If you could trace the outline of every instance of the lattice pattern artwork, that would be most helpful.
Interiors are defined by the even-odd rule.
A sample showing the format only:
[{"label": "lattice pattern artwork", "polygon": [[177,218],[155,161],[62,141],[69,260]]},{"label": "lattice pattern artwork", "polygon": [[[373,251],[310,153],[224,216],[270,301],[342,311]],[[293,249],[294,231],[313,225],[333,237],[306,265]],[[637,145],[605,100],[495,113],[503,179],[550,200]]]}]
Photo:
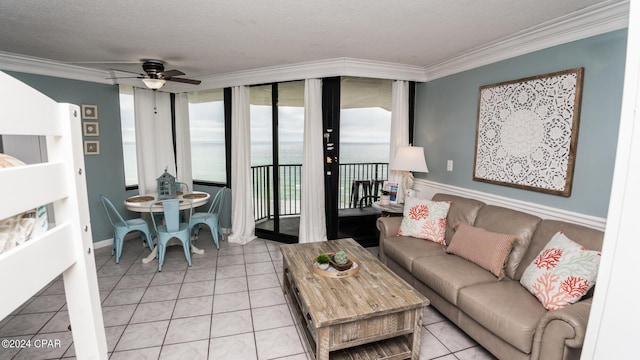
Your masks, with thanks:
[{"label": "lattice pattern artwork", "polygon": [[479,87],[478,116],[474,173],[474,180],[510,186],[565,196],[570,196],[575,158],[581,100],[583,67],[570,70]]}]

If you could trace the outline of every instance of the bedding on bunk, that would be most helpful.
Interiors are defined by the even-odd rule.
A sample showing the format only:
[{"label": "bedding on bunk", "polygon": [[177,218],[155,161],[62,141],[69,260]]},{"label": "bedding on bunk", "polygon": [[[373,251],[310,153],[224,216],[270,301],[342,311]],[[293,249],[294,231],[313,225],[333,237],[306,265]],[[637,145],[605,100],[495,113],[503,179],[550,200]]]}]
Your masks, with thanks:
[{"label": "bedding on bunk", "polygon": [[[40,234],[46,232],[48,227],[48,220],[45,206],[39,206],[39,207],[11,217],[0,220],[0,254],[17,246],[32,238],[36,237]],[[0,169],[24,165],[25,163],[7,154],[0,153]]]}]

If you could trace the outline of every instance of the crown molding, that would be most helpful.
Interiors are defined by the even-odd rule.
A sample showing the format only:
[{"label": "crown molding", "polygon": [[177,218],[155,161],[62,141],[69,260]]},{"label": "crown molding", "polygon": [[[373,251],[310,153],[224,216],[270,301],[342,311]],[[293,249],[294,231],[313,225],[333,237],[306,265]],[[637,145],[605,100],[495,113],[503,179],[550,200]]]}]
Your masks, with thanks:
[{"label": "crown molding", "polygon": [[335,76],[356,76],[397,80],[420,81],[425,81],[424,67],[418,66],[351,58],[335,58],[316,61],[282,65],[215,75],[202,78],[201,88],[220,88],[232,86],[260,84],[266,83]]},{"label": "crown molding", "polygon": [[428,81],[522,55],[554,46],[625,28],[628,26],[629,8],[629,1],[624,1],[611,4],[592,6],[525,30],[487,45],[469,51],[464,54],[425,68],[425,76]]},{"label": "crown molding", "polygon": [[[208,76],[201,78],[202,82],[199,86],[187,86],[183,84],[173,84],[165,90],[174,92],[189,91],[243,85],[247,85],[334,76],[355,76],[424,82],[450,75],[554,46],[628,27],[629,0],[606,5],[598,4],[525,30],[431,66],[427,67],[352,58],[337,58],[275,66]],[[116,84],[116,80],[108,80],[109,72],[37,58],[4,52],[0,51],[0,69],[107,84]],[[136,81],[120,80],[120,83],[139,86]]]},{"label": "crown molding", "polygon": [[85,81],[107,84],[114,84],[114,81],[106,79],[111,76],[109,72],[73,65],[58,62],[50,60],[9,53],[0,51],[0,70],[13,71],[34,74],[63,78]]}]

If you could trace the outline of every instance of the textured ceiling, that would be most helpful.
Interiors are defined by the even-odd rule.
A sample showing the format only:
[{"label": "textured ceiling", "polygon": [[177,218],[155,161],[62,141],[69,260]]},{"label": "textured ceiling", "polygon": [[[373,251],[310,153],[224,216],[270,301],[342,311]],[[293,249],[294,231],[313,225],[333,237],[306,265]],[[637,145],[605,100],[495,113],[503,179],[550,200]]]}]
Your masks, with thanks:
[{"label": "textured ceiling", "polygon": [[537,0],[533,1],[497,0],[407,0],[385,1],[357,0],[288,0],[260,1],[236,0],[232,1],[192,0],[179,1],[121,0],[1,0],[0,5],[0,51],[24,55],[105,70],[115,68],[140,72],[139,59],[160,59],[168,63],[167,68],[177,68],[194,78],[259,68],[343,57],[389,62],[428,67],[482,46],[586,8],[617,2],[597,0]]}]

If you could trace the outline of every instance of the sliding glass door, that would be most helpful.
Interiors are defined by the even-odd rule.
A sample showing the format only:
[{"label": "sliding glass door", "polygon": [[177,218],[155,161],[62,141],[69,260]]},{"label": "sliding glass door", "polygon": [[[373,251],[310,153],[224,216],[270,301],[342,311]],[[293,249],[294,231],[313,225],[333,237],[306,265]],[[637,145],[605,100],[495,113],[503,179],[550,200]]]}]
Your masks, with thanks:
[{"label": "sliding glass door", "polygon": [[256,234],[261,237],[289,243],[297,242],[299,227],[302,153],[304,111],[304,80],[284,83],[255,86],[251,88],[251,104],[250,109],[251,127],[252,180],[254,203],[254,212],[256,223]]}]

